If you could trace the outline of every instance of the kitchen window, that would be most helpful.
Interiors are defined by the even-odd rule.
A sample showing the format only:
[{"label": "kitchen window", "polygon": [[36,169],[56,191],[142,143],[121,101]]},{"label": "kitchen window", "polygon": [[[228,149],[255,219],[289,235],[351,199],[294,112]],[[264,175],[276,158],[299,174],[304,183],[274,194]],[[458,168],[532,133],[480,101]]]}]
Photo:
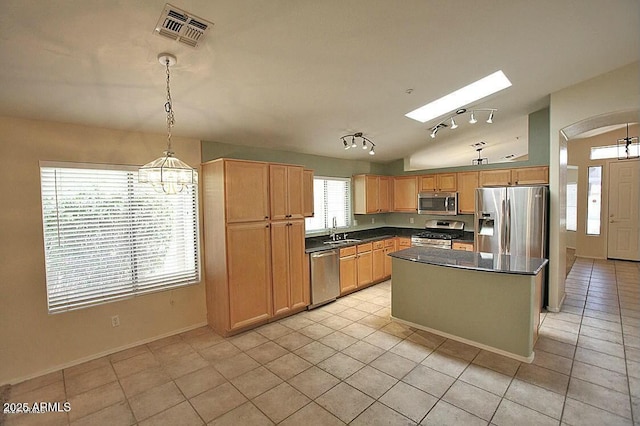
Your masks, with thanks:
[{"label": "kitchen window", "polygon": [[174,196],[156,192],[151,185],[138,183],[137,167],[41,162],[40,168],[48,312],[55,313],[77,309],[157,291],[169,289],[200,282],[200,275],[197,188],[189,187]]},{"label": "kitchen window", "polygon": [[314,177],[314,216],[305,220],[306,233],[331,229],[334,216],[338,228],[350,227],[351,221],[351,178],[320,177]]}]

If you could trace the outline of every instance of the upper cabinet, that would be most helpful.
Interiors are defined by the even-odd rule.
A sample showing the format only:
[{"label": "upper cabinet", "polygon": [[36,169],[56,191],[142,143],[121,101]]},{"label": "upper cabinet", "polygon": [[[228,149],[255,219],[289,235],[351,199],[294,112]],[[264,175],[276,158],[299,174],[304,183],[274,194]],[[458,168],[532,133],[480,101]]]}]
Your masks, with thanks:
[{"label": "upper cabinet", "polygon": [[417,212],[417,205],[418,183],[416,176],[395,176],[393,179],[393,211],[400,212],[409,212],[413,213]]},{"label": "upper cabinet", "polygon": [[481,170],[479,173],[479,187],[494,186],[507,186],[511,185],[511,169],[496,169],[494,170]]},{"label": "upper cabinet", "polygon": [[304,169],[303,174],[303,213],[304,217],[314,217],[314,188],[313,190],[314,170]]},{"label": "upper cabinet", "polygon": [[540,166],[538,167],[530,167],[507,169],[481,170],[479,173],[479,184],[481,187],[492,186],[531,185],[540,184],[548,184],[548,166]]},{"label": "upper cabinet", "polygon": [[269,167],[267,163],[257,162],[232,160],[234,161],[224,161],[224,188],[219,188],[224,191],[224,196],[226,211],[226,222],[231,223],[262,221],[269,219]]},{"label": "upper cabinet", "polygon": [[370,175],[353,175],[354,195],[354,214],[367,214],[388,212],[390,205],[390,178],[386,176]]},{"label": "upper cabinet", "polygon": [[475,191],[478,187],[479,177],[479,171],[471,171],[469,172],[461,172],[457,173],[458,197],[458,214],[474,214],[475,210]]},{"label": "upper cabinet", "polygon": [[532,167],[520,168],[512,169],[512,181],[514,185],[524,185],[547,184],[549,183],[549,168],[545,166],[543,167]]},{"label": "upper cabinet", "polygon": [[423,175],[418,177],[419,181],[419,192],[433,192],[438,191],[449,192],[453,192],[457,191],[457,177],[456,173],[442,173],[438,174]]},{"label": "upper cabinet", "polygon": [[279,164],[269,164],[270,201],[271,213],[271,220],[282,220],[303,218],[303,212],[304,208],[303,203],[303,179],[304,169],[300,166],[294,166]]}]

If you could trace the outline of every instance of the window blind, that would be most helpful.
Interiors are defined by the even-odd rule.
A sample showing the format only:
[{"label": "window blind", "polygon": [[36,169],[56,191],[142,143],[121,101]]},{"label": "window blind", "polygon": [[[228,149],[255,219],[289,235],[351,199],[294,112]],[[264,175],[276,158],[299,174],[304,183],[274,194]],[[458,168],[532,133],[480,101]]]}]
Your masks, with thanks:
[{"label": "window blind", "polygon": [[348,178],[314,177],[314,217],[306,219],[305,227],[307,231],[318,231],[332,228],[334,216],[336,219],[337,227],[346,227],[350,226],[351,220],[351,191],[350,184],[351,180]]},{"label": "window blind", "polygon": [[81,308],[133,296],[200,282],[197,188],[188,188],[178,194],[170,196],[155,192],[151,185],[137,183],[137,169],[125,166],[112,167],[85,165],[50,165],[43,163],[40,168],[47,292],[49,313],[54,313]]}]

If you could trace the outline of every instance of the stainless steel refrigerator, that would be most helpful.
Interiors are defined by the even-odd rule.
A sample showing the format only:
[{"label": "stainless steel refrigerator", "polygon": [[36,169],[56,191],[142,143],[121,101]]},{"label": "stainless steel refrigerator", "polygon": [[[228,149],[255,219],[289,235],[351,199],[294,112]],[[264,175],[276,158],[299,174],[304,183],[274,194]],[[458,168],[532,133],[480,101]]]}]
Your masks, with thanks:
[{"label": "stainless steel refrigerator", "polygon": [[547,210],[548,188],[544,186],[518,186],[514,187],[500,187],[480,188],[476,189],[475,208],[475,247],[477,252],[482,252],[542,258],[546,258],[547,220]]}]

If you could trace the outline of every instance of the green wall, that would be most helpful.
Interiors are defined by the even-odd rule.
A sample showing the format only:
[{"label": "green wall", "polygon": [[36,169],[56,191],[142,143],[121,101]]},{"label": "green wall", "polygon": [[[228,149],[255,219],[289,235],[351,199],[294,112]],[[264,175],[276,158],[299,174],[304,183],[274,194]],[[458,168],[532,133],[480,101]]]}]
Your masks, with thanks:
[{"label": "green wall", "polygon": [[350,177],[355,174],[385,174],[385,165],[366,161],[347,160],[321,156],[285,151],[207,141],[202,141],[201,145],[203,162],[221,158],[227,158],[282,163],[300,165],[313,170],[316,176],[339,177]]},{"label": "green wall", "polygon": [[[435,169],[405,172],[403,159],[384,164],[366,161],[348,160],[286,151],[209,141],[202,141],[201,145],[203,162],[223,157],[228,158],[295,164],[314,170],[316,176],[350,177],[355,174],[364,174],[362,173],[389,175],[424,174]],[[550,114],[549,107],[529,114],[529,135],[528,160],[519,162],[498,163],[481,166],[465,166],[437,169],[437,172],[452,172],[483,169],[492,169],[544,165],[549,165],[550,150],[549,121]]]}]

